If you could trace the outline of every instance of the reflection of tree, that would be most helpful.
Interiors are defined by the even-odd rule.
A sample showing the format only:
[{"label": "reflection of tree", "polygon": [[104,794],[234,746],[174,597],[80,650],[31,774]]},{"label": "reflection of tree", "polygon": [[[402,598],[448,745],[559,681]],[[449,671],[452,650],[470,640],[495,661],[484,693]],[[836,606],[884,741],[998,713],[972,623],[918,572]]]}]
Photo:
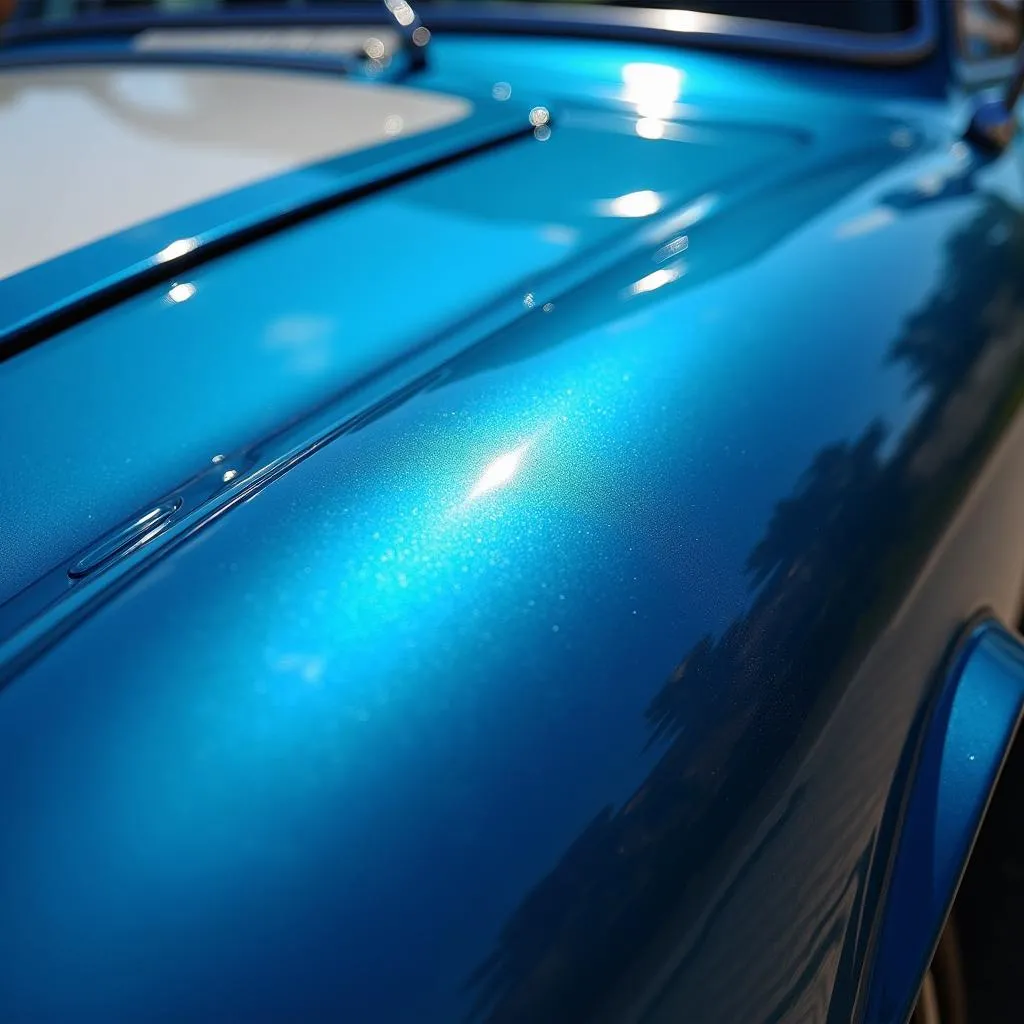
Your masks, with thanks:
[{"label": "reflection of tree", "polygon": [[[477,997],[474,1020],[550,1022],[585,1020],[604,984],[658,928],[687,890],[688,878],[705,867],[727,834],[739,810],[749,802],[801,725],[800,716],[836,648],[826,640],[847,625],[842,598],[865,584],[842,572],[844,553],[867,550],[877,539],[878,522],[866,506],[880,491],[884,470],[878,454],[885,430],[873,423],[855,443],[830,446],[817,456],[792,497],[780,503],[764,536],[747,563],[753,584],[762,588],[750,611],[732,624],[717,642],[707,634],[694,645],[646,710],[652,733],[647,746],[672,741],[658,764],[627,804],[616,813],[603,809],[545,879],[530,893],[503,930],[498,950],[476,970],[471,982]],[[794,638],[816,634],[826,642],[821,646],[794,644]]]},{"label": "reflection of tree", "polygon": [[[927,307],[910,319],[891,353],[891,360],[907,364],[913,373],[913,386],[929,393],[936,398],[947,395],[961,385],[993,325],[977,313],[997,303],[1002,293],[1016,294],[1017,282],[1003,277],[992,264],[1020,259],[1024,252],[1020,239],[1006,228],[1008,211],[1000,204],[992,203],[969,225],[949,240],[950,253],[962,253],[962,258],[950,259],[947,265],[956,267],[955,273],[949,273]],[[976,296],[977,306],[967,301]]]},{"label": "reflection of tree", "polygon": [[716,656],[719,649],[711,636],[706,634],[692,649],[677,667],[668,681],[647,709],[646,716],[652,728],[652,734],[648,743],[649,747],[666,738],[671,738],[680,731],[689,711],[692,715],[691,694],[698,697],[711,691],[709,684],[717,671]]},{"label": "reflection of tree", "polygon": [[[811,707],[833,688],[824,684],[849,662],[865,632],[881,621],[914,574],[955,504],[962,481],[970,477],[998,430],[1000,394],[985,393],[989,416],[925,478],[909,471],[921,449],[934,441],[935,427],[991,344],[993,309],[1022,306],[1024,284],[1015,277],[1022,241],[1011,214],[994,200],[947,242],[944,277],[928,303],[905,324],[890,357],[909,366],[916,388],[927,389],[928,404],[893,454],[883,458],[886,429],[875,421],[856,439],[827,446],[816,455],[791,496],[778,502],[764,535],[746,560],[756,599],[718,639],[706,634],[695,643],[646,709],[651,746],[668,744],[652,772],[623,808],[602,810],[507,922],[494,953],[477,969],[469,983],[476,999],[471,1019],[498,1022],[573,1022],[586,1020],[603,1006],[692,889],[691,880],[712,869],[714,856],[795,741]],[[1021,338],[1016,338],[1014,358],[1020,361]]]},{"label": "reflection of tree", "polygon": [[[755,585],[762,585],[777,569],[787,569],[790,574],[803,567],[828,561],[830,553],[842,554],[860,526],[862,509],[849,501],[850,494],[860,494],[875,486],[879,475],[878,450],[886,433],[881,423],[874,423],[853,446],[843,443],[829,446],[817,454],[801,482],[795,495],[778,503],[771,518],[765,535],[748,557],[747,564]],[[814,529],[808,532],[808,524],[814,524]]]}]

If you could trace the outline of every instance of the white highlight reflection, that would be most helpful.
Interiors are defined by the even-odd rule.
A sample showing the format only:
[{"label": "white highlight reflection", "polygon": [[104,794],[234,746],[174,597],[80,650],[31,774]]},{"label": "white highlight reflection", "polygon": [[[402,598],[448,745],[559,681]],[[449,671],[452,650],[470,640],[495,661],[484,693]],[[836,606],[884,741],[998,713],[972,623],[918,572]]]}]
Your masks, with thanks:
[{"label": "white highlight reflection", "polygon": [[667,126],[665,121],[659,118],[645,117],[641,117],[636,123],[635,128],[637,135],[646,139],[655,140],[663,138],[665,134]]},{"label": "white highlight reflection", "polygon": [[519,470],[523,456],[528,448],[530,443],[526,443],[512,451],[501,455],[496,458],[485,468],[469,493],[469,499],[472,500],[497,489],[505,485],[511,481]]},{"label": "white highlight reflection", "polygon": [[684,267],[678,266],[661,268],[647,275],[634,283],[629,290],[634,295],[651,292],[678,279],[684,273]]},{"label": "white highlight reflection", "polygon": [[407,27],[412,24],[415,19],[415,15],[411,6],[406,0],[387,0],[387,6],[400,26]]},{"label": "white highlight reflection", "polygon": [[651,216],[659,211],[663,204],[662,197],[656,192],[649,190],[642,190],[623,195],[601,204],[601,211],[606,215],[619,217],[636,218]]},{"label": "white highlight reflection", "polygon": [[196,292],[196,285],[189,283],[181,283],[173,286],[167,293],[169,299],[174,303],[179,304],[184,302],[193,297]]},{"label": "white highlight reflection", "polygon": [[681,93],[685,76],[681,70],[667,65],[651,63],[629,63],[622,68],[624,86],[623,99],[635,104],[637,114],[642,118],[666,119],[673,116],[675,104]]},{"label": "white highlight reflection", "polygon": [[157,253],[155,258],[157,262],[162,263],[175,259],[188,253],[195,249],[198,243],[196,238],[179,239],[172,242]]}]

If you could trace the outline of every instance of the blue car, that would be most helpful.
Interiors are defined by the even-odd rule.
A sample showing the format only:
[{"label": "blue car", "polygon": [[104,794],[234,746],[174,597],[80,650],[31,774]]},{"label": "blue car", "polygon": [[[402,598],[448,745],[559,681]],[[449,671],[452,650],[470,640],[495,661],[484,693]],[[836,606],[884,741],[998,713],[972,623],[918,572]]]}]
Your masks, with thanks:
[{"label": "blue car", "polygon": [[1013,748],[1024,691],[1024,142],[1017,136],[1022,7],[1007,0],[694,0],[686,11],[671,4],[414,1],[21,0],[0,35],[0,1021],[17,1024],[343,1022],[347,1024],[953,1024],[1018,1021],[1024,899],[1024,759]]}]

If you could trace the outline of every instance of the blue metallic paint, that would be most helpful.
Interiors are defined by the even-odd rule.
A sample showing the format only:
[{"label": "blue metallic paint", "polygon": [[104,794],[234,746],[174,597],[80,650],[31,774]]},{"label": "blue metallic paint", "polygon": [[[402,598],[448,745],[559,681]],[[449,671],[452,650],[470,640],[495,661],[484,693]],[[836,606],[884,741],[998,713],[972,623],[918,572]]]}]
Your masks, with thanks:
[{"label": "blue metallic paint", "polygon": [[[182,280],[194,291],[185,302],[173,302],[167,285],[112,308],[13,360],[0,377],[0,430],[21,435],[18,467],[0,530],[0,546],[20,553],[0,584],[0,598],[8,597],[137,509],[141,511],[219,454],[232,454],[231,465],[250,464],[240,453],[268,433],[431,343],[450,349],[479,340],[495,324],[479,320],[478,311],[502,298],[510,316],[524,313],[523,295],[563,288],[632,252],[649,262],[655,246],[679,233],[677,211],[718,186],[732,188],[761,161],[780,163],[802,149],[795,133],[754,125],[693,127],[655,146],[635,134],[635,119],[593,114],[577,123],[569,121],[545,143],[530,139],[446,168],[443,175],[407,182],[239,251],[230,259],[195,267]],[[610,217],[608,203],[647,190],[668,208],[660,217]],[[75,418],[54,417],[35,397],[45,389],[54,404],[76,410]],[[346,398],[338,417],[357,411],[359,398]],[[879,127],[883,140],[881,163],[897,156]],[[360,253],[360,260],[342,265],[339,282],[339,253]],[[589,170],[571,178],[559,172],[568,163]],[[397,255],[403,276],[381,272]],[[454,343],[449,333],[468,318],[467,331]],[[362,301],[339,301],[339,287]],[[83,416],[93,425],[87,435],[78,428]],[[139,356],[139,338],[146,338],[147,357]],[[455,275],[459,288],[444,286]]]},{"label": "blue metallic paint", "polygon": [[[930,714],[901,830],[903,836],[892,876],[866,1017],[873,1021],[904,1021],[909,1015],[931,948],[937,941],[987,803],[1018,726],[1024,702],[1024,651],[1019,638],[991,621],[981,621],[969,632],[951,664],[949,675]],[[923,945],[921,934],[931,935],[931,943]]]},{"label": "blue metallic paint", "polygon": [[[910,900],[896,843],[935,839],[935,827],[895,828],[892,809],[910,792],[910,826],[938,777],[942,833],[968,843],[981,790],[945,787],[951,760],[922,775],[912,757],[925,710],[943,705],[935,674],[951,635],[982,605],[1015,617],[1024,565],[1024,335],[1022,148],[988,160],[954,145],[961,129],[944,100],[896,90],[844,98],[845,74],[790,72],[774,81],[754,62],[594,44],[470,46],[438,39],[430,82],[503,68],[514,90],[543,91],[567,116],[545,143],[510,147],[400,188],[485,229],[563,223],[575,188],[584,199],[570,260],[500,275],[506,298],[488,318],[465,309],[452,334],[429,343],[410,318],[386,374],[361,382],[343,372],[337,397],[266,446],[266,465],[241,462],[242,475],[153,542],[27,627],[34,655],[0,697],[0,906],[0,1008],[9,1019],[279,1019],[712,1022],[844,1019],[861,1006],[869,1021],[895,1021],[918,977],[960,865],[949,862],[867,990],[873,958],[895,940],[882,911]],[[622,65],[639,60],[683,69],[687,121],[715,123],[757,81],[759,110],[742,109],[747,129],[785,124],[801,143],[758,175],[733,178],[696,217],[683,187],[660,218],[614,237],[586,215],[592,174],[656,192],[661,158],[600,166],[572,146],[577,99],[638,107],[622,87]],[[272,277],[282,294],[300,295],[285,246],[318,260],[361,214],[357,205],[197,269],[195,297],[175,311],[235,329],[239,295]],[[113,344],[153,323],[163,290],[145,294],[74,329]],[[385,299],[330,274],[314,280],[297,305],[340,317]],[[951,708],[951,744],[977,726],[973,662]],[[162,498],[132,474],[117,480],[108,518]],[[404,192],[369,200],[381,231],[398,233]],[[403,285],[446,292],[452,279],[407,259]],[[71,346],[73,331],[5,364],[1,376]],[[1015,709],[1008,708],[988,737],[989,778]],[[545,65],[581,59],[558,93]],[[57,497],[62,519],[94,475]],[[460,279],[485,267],[451,255]],[[279,314],[254,306],[254,332]],[[60,628],[70,613],[89,613],[71,633]],[[154,433],[149,458],[168,460]],[[502,165],[508,193],[492,187]]]}]

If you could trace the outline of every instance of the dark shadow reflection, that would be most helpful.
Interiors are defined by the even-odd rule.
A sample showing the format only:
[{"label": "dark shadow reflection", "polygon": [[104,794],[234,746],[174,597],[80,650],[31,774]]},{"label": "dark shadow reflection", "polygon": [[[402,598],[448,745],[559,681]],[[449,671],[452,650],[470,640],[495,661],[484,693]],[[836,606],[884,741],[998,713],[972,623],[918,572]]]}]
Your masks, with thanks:
[{"label": "dark shadow reflection", "polygon": [[498,1022],[578,1022],[621,1002],[624,987],[635,988],[644,955],[674,918],[682,901],[708,891],[716,869],[714,858],[795,744],[811,712],[838,698],[843,680],[901,597],[987,451],[1016,407],[1024,325],[1024,289],[1014,273],[1024,257],[1024,242],[1015,210],[990,196],[979,201],[979,212],[947,239],[943,276],[927,304],[906,322],[890,349],[890,359],[910,369],[912,390],[926,399],[921,414],[901,438],[889,438],[884,424],[872,421],[860,436],[819,450],[791,495],[780,501],[746,564],[754,601],[719,637],[704,635],[691,647],[645,711],[650,731],[648,746],[668,744],[652,772],[621,809],[603,808],[505,924],[496,948],[467,979],[473,1002],[468,1020]]}]

